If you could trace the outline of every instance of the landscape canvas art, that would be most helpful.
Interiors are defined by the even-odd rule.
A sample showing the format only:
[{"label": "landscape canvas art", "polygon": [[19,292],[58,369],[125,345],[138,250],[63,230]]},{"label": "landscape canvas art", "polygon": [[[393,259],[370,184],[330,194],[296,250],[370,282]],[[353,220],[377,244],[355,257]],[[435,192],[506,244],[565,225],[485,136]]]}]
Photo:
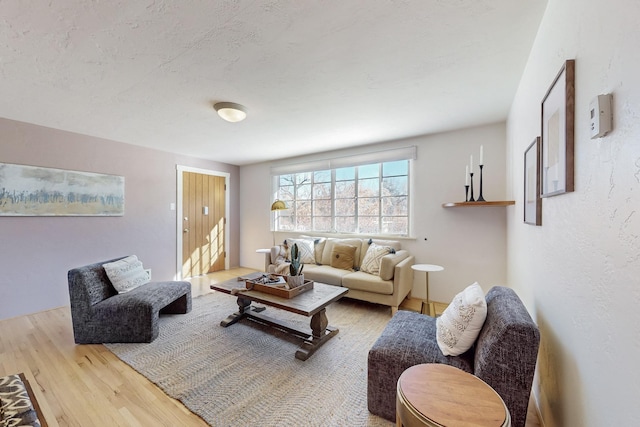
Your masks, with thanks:
[{"label": "landscape canvas art", "polygon": [[14,164],[0,163],[0,216],[124,216],[124,177],[120,176]]}]

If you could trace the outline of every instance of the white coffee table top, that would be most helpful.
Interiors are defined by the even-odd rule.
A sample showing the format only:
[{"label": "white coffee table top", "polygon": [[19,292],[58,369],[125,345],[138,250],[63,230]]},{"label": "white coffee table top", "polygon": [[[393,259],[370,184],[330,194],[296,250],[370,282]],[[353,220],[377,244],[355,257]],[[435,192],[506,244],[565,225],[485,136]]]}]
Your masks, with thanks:
[{"label": "white coffee table top", "polygon": [[427,272],[433,272],[440,271],[444,270],[444,267],[438,265],[430,264],[415,264],[411,266],[412,270]]}]

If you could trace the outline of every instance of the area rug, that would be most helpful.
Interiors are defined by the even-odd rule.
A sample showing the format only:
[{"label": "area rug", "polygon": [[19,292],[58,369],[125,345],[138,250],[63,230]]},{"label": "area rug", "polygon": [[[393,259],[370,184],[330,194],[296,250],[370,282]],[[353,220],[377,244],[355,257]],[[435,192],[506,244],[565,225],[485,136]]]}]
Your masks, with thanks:
[{"label": "area rug", "polygon": [[[213,426],[390,426],[394,424],[367,412],[367,356],[369,350],[390,319],[390,308],[343,298],[327,307],[328,324],[340,328],[339,332],[305,362],[294,357],[301,341],[245,319],[224,329],[219,322],[238,309],[234,297],[215,292],[193,299],[193,310],[185,315],[161,315],[160,320],[160,335],[154,342],[139,344],[106,344],[107,348],[122,360]],[[299,327],[308,328],[309,318],[269,307],[264,313]]]}]

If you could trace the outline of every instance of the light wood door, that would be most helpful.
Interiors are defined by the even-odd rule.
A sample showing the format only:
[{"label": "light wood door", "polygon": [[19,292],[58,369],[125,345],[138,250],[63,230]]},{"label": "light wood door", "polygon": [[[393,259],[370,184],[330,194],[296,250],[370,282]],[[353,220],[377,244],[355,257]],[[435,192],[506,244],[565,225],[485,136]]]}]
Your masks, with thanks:
[{"label": "light wood door", "polygon": [[182,278],[197,276],[225,269],[225,259],[226,255],[225,240],[226,209],[225,202],[225,177],[216,176],[183,171],[183,239]]}]

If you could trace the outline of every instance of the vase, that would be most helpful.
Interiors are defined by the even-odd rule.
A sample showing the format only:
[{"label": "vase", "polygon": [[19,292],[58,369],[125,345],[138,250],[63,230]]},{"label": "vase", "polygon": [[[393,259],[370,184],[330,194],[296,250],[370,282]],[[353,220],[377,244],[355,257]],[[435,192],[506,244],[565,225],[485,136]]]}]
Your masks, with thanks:
[{"label": "vase", "polygon": [[293,276],[285,276],[285,279],[287,283],[291,289],[301,286],[304,284],[304,274],[299,274],[301,275]]}]

